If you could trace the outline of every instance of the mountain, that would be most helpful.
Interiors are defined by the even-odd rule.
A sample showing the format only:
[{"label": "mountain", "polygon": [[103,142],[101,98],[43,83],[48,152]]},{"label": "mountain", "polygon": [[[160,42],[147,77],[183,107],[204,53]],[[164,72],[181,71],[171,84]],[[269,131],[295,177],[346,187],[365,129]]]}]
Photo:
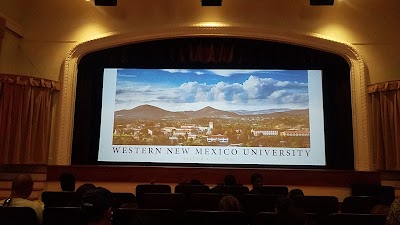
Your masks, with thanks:
[{"label": "mountain", "polygon": [[154,106],[148,105],[141,105],[129,110],[124,110],[116,111],[115,114],[115,118],[124,119],[153,119],[168,118],[170,119],[177,118],[175,119],[184,118],[188,117],[183,113],[181,112],[171,112]]},{"label": "mountain", "polygon": [[196,111],[185,111],[184,113],[188,116],[192,118],[200,118],[204,117],[213,118],[227,118],[238,117],[239,115],[233,112],[225,111],[216,109],[209,106],[208,106]]},{"label": "mountain", "polygon": [[196,111],[171,112],[154,106],[148,105],[141,105],[129,110],[121,110],[115,112],[115,119],[129,119],[127,120],[135,119],[175,119],[198,118],[221,118],[226,119],[230,118],[247,117],[276,117],[299,116],[308,116],[310,110],[306,109],[300,110],[278,109],[259,111],[245,111],[245,110],[233,112],[220,110],[208,106]]},{"label": "mountain", "polygon": [[278,112],[282,112],[291,111],[291,109],[285,108],[278,108],[274,109],[260,110],[254,111],[244,110],[240,110],[230,111],[240,115],[257,115],[264,114],[262,115],[269,114]]},{"label": "mountain", "polygon": [[268,116],[273,117],[280,117],[295,116],[308,117],[309,115],[309,109],[302,109],[298,110],[292,110],[284,112],[279,112],[268,114]]}]

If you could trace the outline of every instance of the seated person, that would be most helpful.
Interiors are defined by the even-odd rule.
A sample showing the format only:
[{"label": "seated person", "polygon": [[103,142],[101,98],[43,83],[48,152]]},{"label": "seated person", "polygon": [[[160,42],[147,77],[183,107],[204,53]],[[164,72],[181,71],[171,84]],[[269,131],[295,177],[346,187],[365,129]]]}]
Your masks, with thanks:
[{"label": "seated person", "polygon": [[286,198],[281,198],[278,202],[276,208],[277,217],[275,225],[305,225],[306,223],[306,213],[304,209],[295,205],[292,199],[285,197]]},{"label": "seated person", "polygon": [[189,183],[189,184],[194,185],[203,185],[200,180],[196,179],[192,179]]},{"label": "seated person", "polygon": [[293,189],[289,191],[288,196],[291,200],[292,199],[296,198],[296,196],[304,196],[304,194],[302,190],[300,189]]},{"label": "seated person", "polygon": [[227,195],[222,198],[219,203],[219,207],[220,211],[241,211],[241,207],[239,202],[238,199],[231,195]]},{"label": "seated person", "polygon": [[255,173],[251,175],[251,179],[252,189],[250,192],[252,194],[259,194],[260,192],[259,188],[263,186],[263,180],[262,175],[258,173]]},{"label": "seated person", "polygon": [[288,194],[288,198],[292,200],[296,207],[303,207],[304,204],[303,201],[304,194],[302,190],[300,189],[294,189],[290,190]]},{"label": "seated person", "polygon": [[97,188],[89,190],[82,196],[81,203],[81,210],[82,214],[83,224],[92,225],[108,225],[111,223],[112,215],[112,193],[106,189],[101,187],[97,187]]},{"label": "seated person", "polygon": [[379,215],[380,214],[388,215],[388,214],[390,210],[390,206],[387,206],[389,205],[379,203],[379,204],[374,205],[370,211],[370,214],[375,214]]},{"label": "seated person", "polygon": [[236,179],[234,175],[226,175],[224,178],[224,182],[223,184],[219,184],[211,189],[210,191],[213,193],[227,193],[226,187],[231,186],[237,186]]},{"label": "seated person", "polygon": [[391,205],[388,213],[386,219],[386,225],[399,225],[400,223],[400,198],[396,198]]},{"label": "seated person", "polygon": [[225,175],[224,181],[224,185],[227,186],[231,186],[238,185],[236,181],[236,179],[234,175],[227,175],[226,177]]},{"label": "seated person", "polygon": [[62,192],[63,191],[71,191],[71,192],[75,191],[75,178],[74,174],[70,173],[63,173],[59,176],[59,180]]},{"label": "seated person", "polygon": [[87,191],[97,188],[96,187],[94,184],[90,183],[85,183],[83,184],[77,188],[75,192],[76,192],[80,199]]},{"label": "seated person", "polygon": [[0,206],[8,207],[6,206],[15,207],[29,207],[35,210],[39,223],[41,223],[42,219],[42,215],[44,207],[43,203],[39,201],[32,201],[27,199],[31,194],[33,189],[34,183],[32,177],[28,174],[22,174],[15,177],[12,181],[12,185],[10,197],[4,200],[0,201]]}]

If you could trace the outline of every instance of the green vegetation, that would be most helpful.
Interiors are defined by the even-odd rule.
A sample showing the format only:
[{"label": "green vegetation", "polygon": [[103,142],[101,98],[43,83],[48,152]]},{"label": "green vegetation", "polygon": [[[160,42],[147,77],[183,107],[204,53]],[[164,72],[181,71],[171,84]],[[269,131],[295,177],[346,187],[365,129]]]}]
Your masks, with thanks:
[{"label": "green vegetation", "polygon": [[[207,118],[172,120],[163,119],[151,120],[133,120],[129,121],[116,119],[114,124],[113,145],[172,145],[195,146],[224,146],[233,145],[245,147],[292,147],[303,148],[310,147],[310,141],[309,136],[301,137],[291,137],[279,135],[273,136],[260,135],[256,136],[252,133],[252,130],[273,130],[278,131],[278,135],[285,130],[292,129],[300,130],[309,128],[309,120],[308,116],[269,117],[264,116],[245,116],[238,118],[231,118],[227,119],[215,118]],[[225,143],[217,142],[207,142],[207,135],[219,135],[219,134],[229,138],[229,142]],[[187,132],[181,135],[173,135],[174,131],[181,127],[191,124],[198,128],[192,130],[191,135]],[[213,129],[207,129],[210,121],[213,123]],[[172,130],[168,133],[164,128],[170,127]]]}]

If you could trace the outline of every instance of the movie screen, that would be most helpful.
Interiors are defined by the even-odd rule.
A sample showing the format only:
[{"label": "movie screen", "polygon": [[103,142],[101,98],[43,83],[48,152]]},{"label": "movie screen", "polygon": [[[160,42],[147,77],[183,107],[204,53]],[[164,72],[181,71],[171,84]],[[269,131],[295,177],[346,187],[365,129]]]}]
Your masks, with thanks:
[{"label": "movie screen", "polygon": [[106,68],[104,72],[102,105],[98,161],[140,163],[215,165],[291,165],[326,166],[325,152],[322,81],[322,70],[269,70],[225,69],[138,69]]}]

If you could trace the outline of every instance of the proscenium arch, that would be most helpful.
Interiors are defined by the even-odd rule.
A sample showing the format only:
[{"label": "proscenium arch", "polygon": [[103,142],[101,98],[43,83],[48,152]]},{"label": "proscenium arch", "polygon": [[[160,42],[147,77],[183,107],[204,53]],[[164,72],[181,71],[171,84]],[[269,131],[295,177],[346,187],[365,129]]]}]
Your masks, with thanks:
[{"label": "proscenium arch", "polygon": [[278,30],[269,30],[257,28],[227,26],[225,27],[211,27],[189,26],[187,27],[178,27],[162,29],[148,30],[141,30],[126,34],[116,34],[80,43],[73,48],[67,55],[64,62],[64,69],[61,75],[62,85],[62,89],[59,100],[58,117],[59,122],[55,128],[55,148],[53,154],[53,164],[58,165],[70,165],[71,160],[75,99],[76,95],[75,91],[78,71],[77,70],[80,58],[86,54],[95,51],[127,44],[132,44],[147,41],[151,41],[174,38],[189,37],[231,37],[271,41],[298,45],[332,53],[339,55],[348,61],[350,68],[350,76],[352,112],[355,170],[360,171],[370,171],[374,170],[372,157],[372,149],[370,125],[369,124],[367,87],[366,74],[364,62],[361,56],[354,47],[349,44],[336,41],[314,34],[301,33]]}]

